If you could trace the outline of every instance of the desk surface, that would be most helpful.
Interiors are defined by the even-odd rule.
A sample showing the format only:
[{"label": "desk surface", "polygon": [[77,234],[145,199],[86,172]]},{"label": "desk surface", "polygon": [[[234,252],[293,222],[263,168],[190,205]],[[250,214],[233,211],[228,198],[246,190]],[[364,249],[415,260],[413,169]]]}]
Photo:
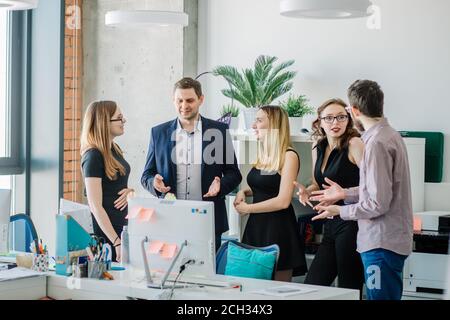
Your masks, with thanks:
[{"label": "desk surface", "polygon": [[[107,300],[126,299],[147,299],[151,300],[166,299],[171,289],[165,290],[147,288],[146,281],[142,270],[127,270],[125,271],[112,271],[115,280],[111,281],[90,279],[81,279],[56,275],[53,271],[38,277],[0,282],[0,300],[7,299],[37,299],[47,296],[57,299]],[[181,278],[182,281],[201,283],[209,282],[235,284],[242,284],[242,290],[230,288],[218,288],[206,286],[190,285],[185,288],[175,289],[173,299],[186,300],[274,300],[278,299],[303,300],[324,300],[328,299],[339,300],[359,300],[359,291],[332,287],[311,286],[302,284],[234,277],[215,275],[207,278],[187,276]],[[315,288],[313,292],[283,297],[271,296],[254,293],[252,291],[287,285],[287,284],[304,288]]]},{"label": "desk surface", "polygon": [[[130,271],[123,271],[121,272],[111,272],[116,280],[110,281],[104,281],[89,279],[77,279],[70,277],[65,277],[52,274],[48,277],[48,295],[53,298],[58,299],[126,299],[131,298],[155,300],[156,299],[164,299],[171,290],[164,290],[147,288],[143,274],[136,276],[135,272],[132,277]],[[355,300],[359,299],[359,292],[355,290],[344,289],[333,287],[328,287],[312,286],[294,283],[290,283],[290,285],[313,288],[317,291],[286,297],[269,296],[253,293],[251,291],[286,285],[288,283],[273,281],[232,277],[218,275],[207,279],[221,282],[238,283],[242,284],[242,292],[237,289],[202,287],[197,286],[177,289],[174,292],[173,299],[188,300],[274,300],[278,299],[305,300],[324,300],[328,299],[339,300],[347,299],[350,300]],[[195,279],[201,282],[200,278],[190,278],[183,279],[191,281]]]},{"label": "desk surface", "polygon": [[45,274],[41,276],[30,278],[20,279],[0,282],[0,300],[37,300],[43,298],[47,296],[47,290],[46,285],[47,283]]}]

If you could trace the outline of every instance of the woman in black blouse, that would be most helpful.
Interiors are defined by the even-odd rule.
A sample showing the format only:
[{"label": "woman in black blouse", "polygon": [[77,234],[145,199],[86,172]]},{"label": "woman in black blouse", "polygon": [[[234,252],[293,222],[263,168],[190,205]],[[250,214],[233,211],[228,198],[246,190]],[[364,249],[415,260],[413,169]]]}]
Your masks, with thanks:
[{"label": "woman in black blouse", "polygon": [[86,111],[84,119],[81,140],[82,169],[86,190],[86,194],[93,217],[94,233],[115,248],[112,252],[112,259],[120,262],[120,250],[121,242],[120,235],[124,226],[127,225],[127,197],[133,190],[128,188],[128,179],[130,172],[130,166],[123,156],[123,152],[113,139],[124,134],[124,125],[126,121],[116,103],[111,101],[98,101],[90,104]]},{"label": "woman in black blouse", "polygon": [[[364,150],[364,145],[358,133],[354,127],[352,119],[347,111],[345,102],[339,99],[329,99],[318,108],[318,116],[313,124],[314,136],[317,142],[313,144],[312,156],[313,162],[313,171],[312,184],[306,188],[298,183],[300,202],[304,205],[312,205],[309,199],[314,192],[328,187],[333,181],[346,188],[359,186],[359,166]],[[360,256],[356,250],[356,241],[358,226],[356,221],[345,221],[338,217],[334,217],[334,219],[325,221],[323,239],[306,277],[305,283],[326,286],[331,285],[337,275],[339,287],[362,290],[364,279],[363,267]]]}]

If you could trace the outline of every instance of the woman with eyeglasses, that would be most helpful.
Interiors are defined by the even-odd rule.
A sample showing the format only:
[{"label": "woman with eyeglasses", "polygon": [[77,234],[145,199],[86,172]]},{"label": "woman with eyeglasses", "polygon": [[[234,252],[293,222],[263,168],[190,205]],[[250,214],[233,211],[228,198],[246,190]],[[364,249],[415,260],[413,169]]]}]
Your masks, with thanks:
[{"label": "woman with eyeglasses", "polygon": [[126,121],[116,103],[111,101],[96,101],[89,105],[84,116],[81,140],[81,152],[82,158],[81,163],[85,186],[85,192],[93,217],[93,226],[95,235],[105,240],[112,248],[112,260],[120,262],[120,256],[121,242],[120,235],[127,222],[127,196],[135,190],[128,188],[128,180],[130,172],[130,166],[123,156],[123,152],[113,139],[124,134],[124,125]]},{"label": "woman with eyeglasses", "polygon": [[[347,111],[345,102],[339,99],[329,99],[318,108],[318,116],[312,125],[315,142],[312,149],[313,171],[312,184],[307,187],[297,183],[299,200],[304,206],[308,205],[313,206],[309,199],[317,191],[333,187],[333,181],[346,188],[359,186],[359,164],[362,158],[364,146],[359,134],[355,128],[351,116]],[[358,229],[357,221],[345,221],[338,217],[325,222],[322,242],[306,276],[305,283],[314,285],[331,286],[337,275],[339,287],[357,289],[361,292],[364,281],[364,276],[362,262],[360,256],[356,250],[356,240]],[[318,205],[328,205],[323,202]]]}]

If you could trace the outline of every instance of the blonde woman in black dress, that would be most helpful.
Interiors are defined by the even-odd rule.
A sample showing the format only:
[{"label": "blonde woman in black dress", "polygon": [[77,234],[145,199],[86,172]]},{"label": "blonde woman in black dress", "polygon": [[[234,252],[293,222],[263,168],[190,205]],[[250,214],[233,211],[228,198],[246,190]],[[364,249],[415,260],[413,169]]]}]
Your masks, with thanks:
[{"label": "blonde woman in black dress", "polygon": [[[258,112],[253,127],[258,140],[257,160],[247,177],[249,188],[239,191],[234,204],[237,212],[243,215],[249,215],[242,242],[253,246],[260,247],[276,244],[280,247],[280,254],[274,280],[291,282],[293,269],[306,268],[304,253],[297,227],[295,212],[291,203],[294,190],[294,184],[300,169],[300,162],[299,155],[291,148],[290,133],[287,113],[282,108],[275,106],[264,106]],[[253,196],[253,203],[249,204],[244,201],[247,196]]]}]

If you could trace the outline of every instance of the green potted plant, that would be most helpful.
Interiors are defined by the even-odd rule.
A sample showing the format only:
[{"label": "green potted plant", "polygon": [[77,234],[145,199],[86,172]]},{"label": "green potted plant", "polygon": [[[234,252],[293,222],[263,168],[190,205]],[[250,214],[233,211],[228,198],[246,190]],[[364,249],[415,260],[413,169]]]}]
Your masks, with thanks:
[{"label": "green potted plant", "polygon": [[287,100],[280,102],[280,106],[285,109],[288,114],[289,118],[290,130],[291,134],[299,134],[303,127],[303,117],[306,115],[314,114],[314,109],[309,104],[309,100],[304,95],[300,95],[296,96],[290,94]]},{"label": "green potted plant", "polygon": [[240,115],[240,109],[236,106],[232,106],[234,105],[227,104],[222,107],[221,114],[222,117],[228,114],[232,115],[231,116],[231,121],[229,127],[230,130],[237,130],[239,126],[238,119],[239,113]]},{"label": "green potted plant", "polygon": [[273,64],[279,59],[276,57],[261,55],[256,60],[253,69],[246,68],[240,72],[237,68],[228,65],[215,67],[212,74],[224,77],[231,87],[221,91],[225,96],[237,101],[245,107],[242,113],[244,116],[245,129],[250,129],[254,121],[258,108],[264,105],[270,104],[276,99],[288,92],[292,89],[293,84],[291,80],[295,77],[296,72],[285,70],[293,65],[295,61],[291,60],[275,65]]}]

